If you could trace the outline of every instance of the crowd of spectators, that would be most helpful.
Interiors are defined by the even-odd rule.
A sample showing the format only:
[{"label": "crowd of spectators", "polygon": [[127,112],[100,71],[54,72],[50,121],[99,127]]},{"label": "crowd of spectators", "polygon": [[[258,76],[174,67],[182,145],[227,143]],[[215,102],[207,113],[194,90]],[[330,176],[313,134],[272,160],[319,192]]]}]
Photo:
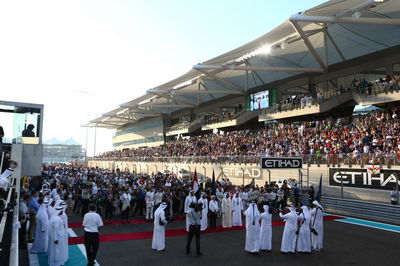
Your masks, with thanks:
[{"label": "crowd of spectators", "polygon": [[311,107],[315,102],[315,100],[309,95],[303,94],[301,95],[289,96],[284,100],[283,100],[276,104],[275,111],[278,112],[296,109],[302,109],[306,107]]},{"label": "crowd of spectators", "polygon": [[169,128],[169,131],[174,131],[189,127],[190,125],[201,124],[199,125],[204,125],[218,123],[228,121],[234,119],[235,119],[241,114],[245,111],[242,105],[237,105],[239,106],[229,108],[216,113],[211,113],[203,114],[198,117],[191,122],[186,122],[188,121],[178,123],[173,125]]},{"label": "crowd of spectators", "polygon": [[260,156],[302,156],[316,159],[355,160],[374,158],[376,160],[400,160],[400,143],[399,139],[400,125],[398,117],[400,108],[396,107],[386,111],[376,111],[357,117],[330,119],[292,123],[280,123],[270,124],[262,128],[240,130],[214,134],[205,134],[183,139],[171,140],[160,146],[149,148],[126,149],[121,151],[109,151],[95,158],[133,158],[141,160],[158,160],[164,158],[174,158],[197,157],[207,161],[225,157],[232,161],[234,157],[239,157],[241,161],[245,157],[253,158],[254,162],[258,162]]},{"label": "crowd of spectators", "polygon": [[[151,203],[156,206],[163,202],[168,203],[167,214],[170,218],[184,215],[184,202],[191,189],[192,178],[180,179],[173,174],[152,173],[151,175],[120,171],[120,169],[112,170],[96,168],[76,167],[64,165],[45,165],[42,174],[43,179],[41,184],[30,184],[26,183],[22,201],[27,203],[30,214],[35,212],[36,201],[45,198],[59,198],[68,204],[67,211],[68,216],[77,215],[84,216],[90,203],[95,203],[97,211],[107,222],[123,215],[122,206],[124,198],[127,194],[130,201],[127,216],[123,218],[142,217],[146,215],[146,206],[151,195]],[[225,192],[232,196],[238,192],[246,205],[251,199],[260,204],[265,203],[284,209],[289,198],[290,187],[285,183],[280,186],[266,182],[263,186],[257,186],[253,180],[245,186],[234,186],[227,177],[212,181],[209,177],[200,180],[199,189],[209,197],[214,194],[220,205]]]},{"label": "crowd of spectators", "polygon": [[372,81],[368,81],[364,78],[365,79],[354,79],[351,84],[352,89],[357,93],[365,95],[370,95],[374,93],[388,92],[397,91],[399,90],[399,77],[397,76],[392,76],[388,74],[387,74],[385,78],[380,77],[378,81],[374,82]]}]

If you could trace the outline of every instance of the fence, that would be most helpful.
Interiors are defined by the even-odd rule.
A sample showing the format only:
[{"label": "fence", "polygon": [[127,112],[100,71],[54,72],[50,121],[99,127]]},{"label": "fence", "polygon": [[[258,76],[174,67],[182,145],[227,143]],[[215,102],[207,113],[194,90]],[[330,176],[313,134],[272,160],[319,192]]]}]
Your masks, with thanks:
[{"label": "fence", "polygon": [[[321,203],[325,210],[328,212],[340,215],[362,218],[378,221],[392,223],[396,224],[400,224],[400,205],[393,205],[378,203],[361,201],[357,200],[344,199],[329,197],[321,197]],[[308,204],[308,200],[306,196],[303,195],[299,197],[300,201],[304,204]]]},{"label": "fence", "polygon": [[[347,165],[351,167],[353,165],[377,165],[390,167],[392,166],[400,166],[400,156],[394,153],[389,153],[378,155],[370,154],[322,154],[302,155],[303,161],[304,164],[315,165],[323,165],[334,166]],[[239,156],[234,155],[230,156],[193,156],[171,157],[117,157],[119,156],[111,157],[96,157],[88,158],[91,160],[111,160],[143,162],[157,162],[180,163],[206,163],[229,164],[259,164],[262,156]],[[282,155],[281,157],[294,157],[289,155]],[[268,156],[269,157],[275,157],[273,156]]]}]

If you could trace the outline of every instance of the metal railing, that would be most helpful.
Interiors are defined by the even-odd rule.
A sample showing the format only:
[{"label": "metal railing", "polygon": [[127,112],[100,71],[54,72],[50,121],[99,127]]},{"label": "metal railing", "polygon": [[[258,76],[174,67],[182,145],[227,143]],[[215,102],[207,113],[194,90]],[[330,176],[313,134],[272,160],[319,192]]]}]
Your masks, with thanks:
[{"label": "metal railing", "polygon": [[[186,156],[166,157],[136,156],[129,157],[123,156],[97,157],[88,158],[91,160],[98,161],[113,161],[117,160],[122,161],[151,162],[185,163],[204,163],[227,164],[259,164],[262,157],[297,157],[299,156],[288,155],[270,156],[272,155],[254,156],[247,156],[228,155],[224,156]],[[326,165],[331,166],[350,165],[362,165],[360,166],[375,164],[373,165],[400,166],[400,157],[394,153],[384,153],[380,155],[372,154],[351,154],[322,154],[302,155],[303,161],[304,164],[315,165]]]},{"label": "metal railing", "polygon": [[[392,223],[396,224],[400,224],[400,206],[366,201],[346,199],[322,196],[321,203],[325,210],[328,212],[340,215],[362,218],[384,222]],[[308,199],[305,195],[301,195],[299,199],[303,204],[308,205]]]}]

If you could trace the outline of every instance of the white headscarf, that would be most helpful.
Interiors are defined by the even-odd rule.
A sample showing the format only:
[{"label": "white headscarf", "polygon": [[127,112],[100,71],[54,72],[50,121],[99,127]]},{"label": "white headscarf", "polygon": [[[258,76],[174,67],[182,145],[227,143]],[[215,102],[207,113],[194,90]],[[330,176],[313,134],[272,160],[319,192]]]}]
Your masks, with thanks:
[{"label": "white headscarf", "polygon": [[315,200],[314,199],[313,204],[319,207],[319,209],[320,207],[323,212],[325,210],[323,208],[317,200]]},{"label": "white headscarf", "polygon": [[265,213],[269,213],[269,206],[268,205],[264,205],[263,208]]},{"label": "white headscarf", "polygon": [[308,208],[307,206],[303,206],[300,208],[304,211],[303,212],[305,219],[311,219],[311,213]]},{"label": "white headscarf", "polygon": [[248,208],[246,212],[246,216],[248,217],[249,221],[251,221],[253,225],[254,224],[258,222],[257,219],[260,215],[257,205],[258,204],[251,202],[253,203],[250,203]]},{"label": "white headscarf", "polygon": [[162,203],[161,203],[155,212],[155,215],[157,212],[157,214],[162,211],[166,209],[167,208],[167,204],[164,202]]}]

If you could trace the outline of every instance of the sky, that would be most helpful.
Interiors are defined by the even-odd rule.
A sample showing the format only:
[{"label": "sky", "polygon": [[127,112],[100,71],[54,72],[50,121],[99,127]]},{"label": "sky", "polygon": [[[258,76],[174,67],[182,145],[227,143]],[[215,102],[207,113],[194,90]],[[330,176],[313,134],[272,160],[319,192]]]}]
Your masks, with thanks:
[{"label": "sky", "polygon": [[[62,140],[73,138],[85,147],[88,132],[88,155],[113,149],[111,142],[113,131],[105,129],[87,129],[81,126],[102,114],[117,108],[120,104],[134,99],[144,94],[146,90],[167,82],[190,70],[193,65],[207,60],[236,48],[272,30],[291,15],[310,8],[325,2],[320,0],[282,0],[278,1],[256,0],[204,0],[200,1],[190,0],[64,0],[1,0],[0,8],[0,100],[45,104],[43,139],[56,138]],[[11,135],[12,129],[8,119],[0,115],[0,124],[4,128],[6,136]],[[96,133],[96,145],[93,144]]]}]

